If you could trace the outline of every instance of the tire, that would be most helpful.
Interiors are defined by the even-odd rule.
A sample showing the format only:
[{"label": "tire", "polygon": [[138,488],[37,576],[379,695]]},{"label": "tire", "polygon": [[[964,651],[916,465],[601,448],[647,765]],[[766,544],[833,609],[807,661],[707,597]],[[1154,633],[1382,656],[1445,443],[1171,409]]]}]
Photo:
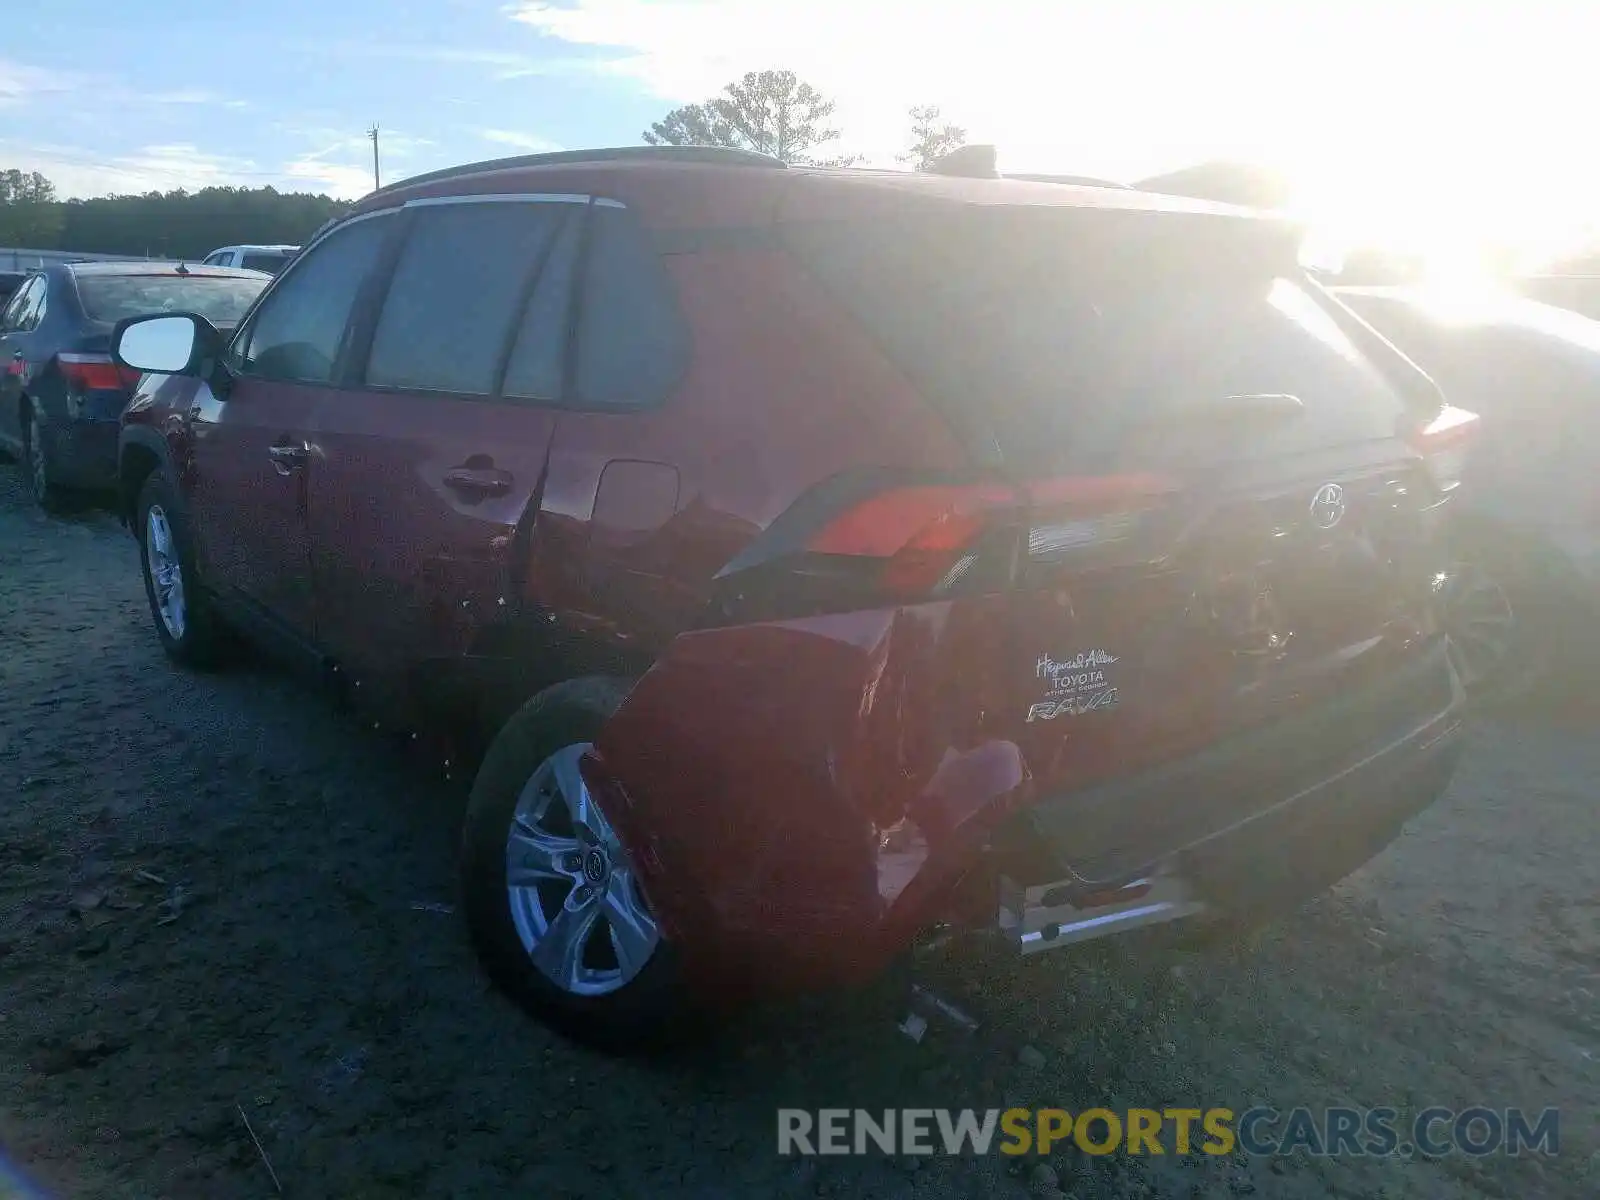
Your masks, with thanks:
[{"label": "tire", "polygon": [[1444,601],[1446,627],[1451,636],[1452,655],[1474,710],[1501,714],[1547,695],[1561,658],[1562,631],[1572,623],[1555,579],[1530,544],[1487,522],[1466,522],[1457,529],[1453,544],[1456,562]]},{"label": "tire", "polygon": [[[159,469],[145,479],[135,506],[142,575],[154,625],[165,652],[172,660],[187,667],[204,669],[218,665],[223,657],[223,638],[199,583],[190,531],[176,490]],[[163,599],[170,601],[174,584],[177,590],[176,621],[170,607],[164,612]]]},{"label": "tire", "polygon": [[43,416],[35,405],[29,402],[26,409],[23,431],[23,475],[29,494],[43,511],[54,514],[63,511],[69,498],[67,491],[52,481],[52,471],[48,453],[48,441],[44,434]]},{"label": "tire", "polygon": [[[521,1007],[572,1039],[612,1053],[663,1048],[673,1034],[687,1031],[687,1013],[675,949],[658,933],[623,849],[576,771],[577,757],[621,703],[629,685],[611,678],[592,677],[556,684],[526,702],[497,733],[476,775],[465,818],[459,858],[464,913],[474,945],[490,978]],[[513,888],[509,872],[515,830],[521,847],[557,869],[530,870],[523,885]],[[571,817],[573,789],[591,806],[587,837]],[[578,938],[550,937],[559,920],[567,930],[586,929]]]}]

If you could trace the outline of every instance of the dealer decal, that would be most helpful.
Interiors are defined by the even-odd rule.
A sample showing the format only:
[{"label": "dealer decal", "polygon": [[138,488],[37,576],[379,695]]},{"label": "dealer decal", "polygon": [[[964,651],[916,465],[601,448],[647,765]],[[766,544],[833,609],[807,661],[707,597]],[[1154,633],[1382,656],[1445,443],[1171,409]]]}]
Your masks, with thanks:
[{"label": "dealer decal", "polygon": [[1103,649],[1090,649],[1061,660],[1055,660],[1048,653],[1040,656],[1036,664],[1036,677],[1045,689],[1045,697],[1031,706],[1026,719],[1029,723],[1039,720],[1052,720],[1061,716],[1078,716],[1115,707],[1119,698],[1112,668],[1120,659]]}]

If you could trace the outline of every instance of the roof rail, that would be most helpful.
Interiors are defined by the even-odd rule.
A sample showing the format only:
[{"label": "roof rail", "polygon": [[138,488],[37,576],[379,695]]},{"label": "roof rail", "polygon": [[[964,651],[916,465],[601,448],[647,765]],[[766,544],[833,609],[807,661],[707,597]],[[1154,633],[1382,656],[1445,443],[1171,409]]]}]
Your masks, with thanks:
[{"label": "roof rail", "polygon": [[1003,178],[1024,181],[1072,185],[1106,187],[1131,190],[1131,184],[1095,177],[1066,174],[1020,173],[1014,174],[1008,173]]},{"label": "roof rail", "polygon": [[671,161],[715,165],[761,167],[783,169],[787,164],[780,159],[754,151],[735,148],[692,146],[650,146],[646,145],[538,153],[475,162],[404,178],[374,191],[371,195],[383,194],[415,185],[495,171],[561,165],[626,161]]}]

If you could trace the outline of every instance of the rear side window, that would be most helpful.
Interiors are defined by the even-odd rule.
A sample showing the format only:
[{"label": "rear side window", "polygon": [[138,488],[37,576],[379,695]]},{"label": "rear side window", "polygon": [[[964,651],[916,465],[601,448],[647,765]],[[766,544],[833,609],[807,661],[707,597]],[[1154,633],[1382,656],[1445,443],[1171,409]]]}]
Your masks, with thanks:
[{"label": "rear side window", "polygon": [[226,276],[161,274],[157,275],[118,275],[97,274],[76,276],[77,289],[85,314],[90,320],[111,323],[133,316],[164,312],[191,312],[199,314],[216,326],[232,326],[237,324],[265,286],[266,280]]},{"label": "rear side window", "polygon": [[30,322],[43,296],[45,284],[43,277],[34,277],[21,284],[0,318],[0,332],[23,332],[31,328]]},{"label": "rear side window", "polygon": [[495,394],[498,370],[517,327],[528,287],[548,247],[574,207],[557,203],[491,202],[431,206],[418,209],[375,328],[366,377],[373,386],[485,395]]},{"label": "rear side window", "polygon": [[1295,265],[1223,248],[1200,232],[1174,226],[1165,216],[1132,218],[1120,224],[1098,216],[1069,218],[1057,211],[1000,208],[902,220],[789,226],[784,235],[801,264],[828,288],[926,397],[979,449],[1023,470],[1103,466],[1134,432],[1160,426],[1163,417],[1236,394],[1287,393],[1301,397],[1309,417],[1306,428],[1320,443],[1391,436],[1398,407],[1393,389],[1293,274]]},{"label": "rear side window", "polygon": [[310,249],[266,296],[244,335],[239,365],[241,370],[261,378],[314,383],[331,383],[353,308],[365,281],[373,269],[391,227],[392,217],[386,214],[353,222],[336,230]]},{"label": "rear side window", "polygon": [[677,384],[688,364],[689,335],[679,309],[673,284],[649,236],[634,216],[625,209],[601,205],[593,209],[589,251],[580,296],[573,398],[578,405],[591,408],[637,408],[662,403]]}]

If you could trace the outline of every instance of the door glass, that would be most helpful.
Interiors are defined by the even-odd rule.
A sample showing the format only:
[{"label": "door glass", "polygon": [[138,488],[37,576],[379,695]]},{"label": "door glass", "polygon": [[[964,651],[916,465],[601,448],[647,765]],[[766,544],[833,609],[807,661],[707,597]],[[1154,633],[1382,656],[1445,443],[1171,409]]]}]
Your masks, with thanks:
[{"label": "door glass", "polygon": [[582,221],[580,212],[572,212],[561,230],[527,305],[506,372],[502,393],[509,397],[554,401],[563,397],[563,377],[570,326],[570,300],[578,259]]},{"label": "door glass", "polygon": [[645,230],[628,210],[603,206],[594,209],[591,239],[582,294],[576,360],[575,399],[583,406],[597,408],[637,408],[663,402],[687,366],[689,335],[678,307],[672,281]]},{"label": "door glass", "polygon": [[327,236],[286,274],[263,301],[238,346],[243,347],[237,365],[246,374],[267,379],[322,383],[332,381],[350,316],[362,286],[376,262],[391,225],[386,215],[353,222]]},{"label": "door glass", "polygon": [[452,204],[421,209],[401,254],[376,327],[366,377],[373,386],[485,395],[495,392],[497,374],[519,314],[531,272],[537,268],[552,237],[573,210],[568,204],[496,202]]},{"label": "door glass", "polygon": [[17,332],[27,332],[37,328],[43,316],[46,306],[48,286],[46,276],[36,276],[29,287],[22,307],[18,314]]}]

